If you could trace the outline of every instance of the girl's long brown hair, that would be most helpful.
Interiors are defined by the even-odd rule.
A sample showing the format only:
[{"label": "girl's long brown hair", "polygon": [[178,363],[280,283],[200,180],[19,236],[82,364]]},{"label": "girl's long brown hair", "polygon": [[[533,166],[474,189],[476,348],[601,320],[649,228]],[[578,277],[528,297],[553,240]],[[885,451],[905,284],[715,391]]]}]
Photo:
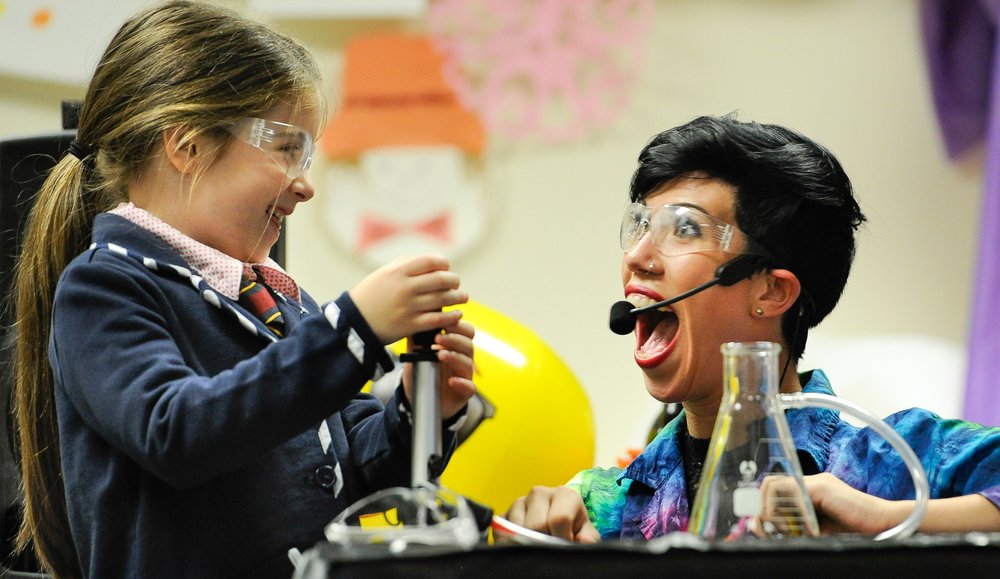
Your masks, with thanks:
[{"label": "girl's long brown hair", "polygon": [[203,134],[227,138],[221,129],[247,116],[259,116],[282,101],[323,108],[320,74],[314,60],[301,45],[267,27],[244,18],[230,10],[200,2],[174,0],[152,6],[125,22],[107,47],[90,82],[80,112],[77,140],[91,151],[83,160],[69,154],[58,162],[39,191],[27,223],[15,281],[15,308],[14,421],[17,426],[24,496],[23,523],[16,542],[20,550],[32,546],[45,569],[57,577],[77,577],[82,574],[71,535],[61,463],[53,380],[47,354],[53,301],[57,280],[71,259],[88,246],[94,216],[127,199],[128,185],[144,170],[162,143],[164,130],[184,126],[188,140]]}]

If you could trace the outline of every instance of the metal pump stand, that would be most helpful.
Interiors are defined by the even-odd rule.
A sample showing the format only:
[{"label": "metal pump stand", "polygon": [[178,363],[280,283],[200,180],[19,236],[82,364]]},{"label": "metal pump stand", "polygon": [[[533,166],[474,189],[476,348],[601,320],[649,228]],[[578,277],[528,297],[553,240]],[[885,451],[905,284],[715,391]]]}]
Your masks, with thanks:
[{"label": "metal pump stand", "polygon": [[442,460],[441,423],[439,413],[439,403],[438,382],[440,365],[436,353],[432,348],[435,337],[441,330],[433,330],[416,334],[411,339],[414,351],[400,355],[401,362],[412,364],[413,390],[413,426],[411,487],[437,486],[437,481],[431,479],[431,473],[438,471]]}]

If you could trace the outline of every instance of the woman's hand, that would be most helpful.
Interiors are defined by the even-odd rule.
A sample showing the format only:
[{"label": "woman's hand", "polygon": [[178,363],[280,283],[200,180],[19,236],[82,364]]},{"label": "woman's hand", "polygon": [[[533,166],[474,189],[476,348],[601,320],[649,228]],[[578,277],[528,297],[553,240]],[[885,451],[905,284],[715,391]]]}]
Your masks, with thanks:
[{"label": "woman's hand", "polygon": [[823,534],[844,533],[857,533],[874,535],[893,527],[905,519],[914,506],[914,501],[891,501],[867,494],[848,485],[829,473],[803,477]]},{"label": "woman's hand", "polygon": [[535,486],[526,497],[517,498],[504,517],[514,523],[532,530],[579,543],[595,543],[600,541],[600,535],[591,522],[585,506],[579,493],[569,487],[551,487]]},{"label": "woman's hand", "polygon": [[[887,530],[899,524],[911,514],[916,504],[914,500],[887,500],[864,493],[855,489],[828,473],[805,477],[805,483],[819,520],[822,533],[850,532],[874,535]],[[917,530],[924,533],[983,532],[1000,532],[1000,508],[980,493],[930,500],[926,514]]]}]

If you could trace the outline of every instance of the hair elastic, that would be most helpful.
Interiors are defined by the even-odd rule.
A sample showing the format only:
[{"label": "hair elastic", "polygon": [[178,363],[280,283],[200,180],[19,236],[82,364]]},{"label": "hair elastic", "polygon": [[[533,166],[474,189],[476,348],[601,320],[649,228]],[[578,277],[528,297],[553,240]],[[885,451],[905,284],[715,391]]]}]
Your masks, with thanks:
[{"label": "hair elastic", "polygon": [[91,149],[87,146],[80,143],[74,139],[70,142],[67,153],[82,161],[92,153]]}]

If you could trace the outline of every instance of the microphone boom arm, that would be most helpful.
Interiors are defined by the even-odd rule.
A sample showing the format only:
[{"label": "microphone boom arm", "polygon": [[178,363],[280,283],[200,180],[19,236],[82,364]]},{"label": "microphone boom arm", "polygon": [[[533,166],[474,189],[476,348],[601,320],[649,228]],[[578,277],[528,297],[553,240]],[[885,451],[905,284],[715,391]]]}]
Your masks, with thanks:
[{"label": "microphone boom arm", "polygon": [[676,302],[684,299],[720,283],[720,279],[717,277],[707,282],[671,298],[645,306],[631,309],[629,313],[635,315],[648,311],[662,308],[671,305]]},{"label": "microphone boom arm", "polygon": [[650,310],[657,310],[689,297],[716,285],[728,287],[750,277],[764,265],[770,258],[764,256],[749,254],[742,254],[734,259],[721,265],[716,269],[714,278],[709,281],[668,299],[640,307],[633,307],[629,301],[621,301],[614,304],[611,310],[609,326],[614,333],[622,335],[628,334],[634,329],[635,319],[637,315]]}]

